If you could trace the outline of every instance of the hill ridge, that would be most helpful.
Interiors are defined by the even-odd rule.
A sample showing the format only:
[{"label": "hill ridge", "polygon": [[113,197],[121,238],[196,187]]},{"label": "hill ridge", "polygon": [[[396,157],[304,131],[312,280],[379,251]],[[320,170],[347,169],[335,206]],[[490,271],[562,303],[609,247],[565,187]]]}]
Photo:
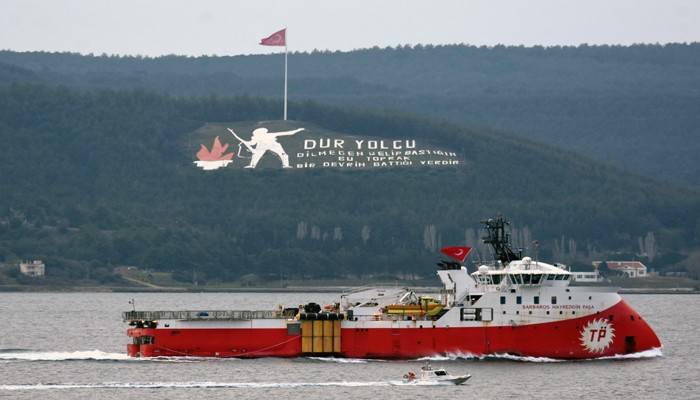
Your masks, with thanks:
[{"label": "hill ridge", "polygon": [[619,172],[591,161],[497,136],[422,119],[390,114],[367,114],[322,106],[311,102],[293,103],[295,118],[345,133],[359,132],[380,137],[411,136],[445,142],[463,150],[471,168],[416,170],[315,170],[311,171],[235,170],[201,171],[192,165],[193,153],[183,150],[182,141],[208,121],[265,121],[280,111],[278,102],[256,98],[175,98],[139,91],[85,91],[29,85],[0,88],[0,133],[6,150],[0,156],[0,190],[7,195],[0,197],[0,256],[4,261],[41,257],[63,279],[108,278],[110,265],[135,265],[162,271],[173,271],[183,280],[195,270],[201,280],[236,280],[244,274],[326,277],[377,274],[421,274],[431,263],[439,245],[474,241],[479,220],[502,211],[512,219],[524,246],[532,239],[540,240],[540,257],[566,260],[577,264],[614,251],[637,253],[637,238],[653,231],[659,247],[659,259],[675,256],[675,264],[698,244],[699,193]]}]

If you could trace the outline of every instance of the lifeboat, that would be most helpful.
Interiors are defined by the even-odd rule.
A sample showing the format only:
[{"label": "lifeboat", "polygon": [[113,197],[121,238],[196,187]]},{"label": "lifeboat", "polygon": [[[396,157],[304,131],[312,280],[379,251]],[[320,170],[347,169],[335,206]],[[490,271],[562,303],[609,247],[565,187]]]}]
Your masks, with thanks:
[{"label": "lifeboat", "polygon": [[442,311],[444,307],[441,303],[434,301],[434,299],[430,297],[420,297],[420,303],[406,304],[391,304],[386,307],[386,313],[392,315],[421,316],[426,315],[433,316],[437,315]]}]

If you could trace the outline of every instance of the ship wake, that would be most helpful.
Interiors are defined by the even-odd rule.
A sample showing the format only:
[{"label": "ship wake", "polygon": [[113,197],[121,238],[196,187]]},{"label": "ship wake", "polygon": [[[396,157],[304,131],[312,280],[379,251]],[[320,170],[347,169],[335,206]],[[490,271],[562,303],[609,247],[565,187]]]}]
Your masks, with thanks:
[{"label": "ship wake", "polygon": [[193,357],[165,357],[135,358],[131,357],[124,353],[115,353],[98,350],[68,351],[43,351],[19,349],[0,349],[0,363],[31,361],[121,361],[136,362],[140,361],[159,362],[195,362],[208,359]]},{"label": "ship wake", "polygon": [[602,357],[593,360],[630,360],[637,359],[654,358],[664,356],[660,348],[654,348],[644,351],[640,352],[621,355],[617,355],[606,357]]},{"label": "ship wake", "polygon": [[468,360],[503,360],[524,362],[543,363],[548,363],[563,362],[564,360],[542,357],[519,356],[508,354],[498,354],[478,355],[466,353],[449,353],[442,355],[437,355],[418,358],[419,361],[445,361]]},{"label": "ship wake", "polygon": [[477,355],[466,353],[451,353],[419,358],[416,360],[423,361],[444,361],[467,360],[499,360],[538,363],[553,363],[590,361],[613,360],[628,360],[654,358],[664,356],[660,348],[655,348],[640,352],[586,359],[569,360],[544,357],[521,356],[504,353],[500,354]]},{"label": "ship wake", "polygon": [[351,358],[327,357],[307,357],[308,359],[318,361],[335,363],[348,364],[358,364],[372,362],[382,362],[387,361],[382,359],[373,359]]},{"label": "ship wake", "polygon": [[[0,349],[0,363],[42,361],[105,361],[138,362],[207,362],[227,360],[241,360],[237,358],[174,357],[157,357],[137,358],[131,357],[123,353],[114,353],[97,350],[75,351],[40,351],[17,349]],[[580,360],[567,360],[542,357],[521,356],[506,354],[477,355],[466,353],[451,353],[418,358],[417,361],[433,361],[482,360],[527,362],[534,363],[550,363],[591,361],[629,360],[655,358],[663,356],[660,347],[640,352]],[[346,364],[356,364],[372,362],[384,362],[388,360],[372,359],[329,357],[306,357],[306,359],[323,362]]]},{"label": "ship wake", "polygon": [[233,388],[259,389],[313,387],[376,387],[420,385],[428,386],[443,385],[452,385],[451,383],[439,382],[419,382],[407,383],[396,379],[396,381],[348,381],[326,382],[157,382],[135,383],[108,382],[102,383],[50,383],[28,384],[10,384],[0,385],[0,391],[38,391],[45,390],[49,391],[58,390],[93,389],[162,389]]}]

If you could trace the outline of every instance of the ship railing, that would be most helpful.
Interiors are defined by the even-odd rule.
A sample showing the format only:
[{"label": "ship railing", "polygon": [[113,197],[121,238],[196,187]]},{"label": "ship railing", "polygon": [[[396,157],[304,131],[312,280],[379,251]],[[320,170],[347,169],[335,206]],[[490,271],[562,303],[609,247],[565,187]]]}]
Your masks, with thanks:
[{"label": "ship railing", "polygon": [[280,311],[270,310],[253,310],[249,311],[245,310],[202,310],[198,311],[127,311],[122,313],[123,322],[140,321],[177,320],[240,320],[263,319],[277,319],[286,318]]}]

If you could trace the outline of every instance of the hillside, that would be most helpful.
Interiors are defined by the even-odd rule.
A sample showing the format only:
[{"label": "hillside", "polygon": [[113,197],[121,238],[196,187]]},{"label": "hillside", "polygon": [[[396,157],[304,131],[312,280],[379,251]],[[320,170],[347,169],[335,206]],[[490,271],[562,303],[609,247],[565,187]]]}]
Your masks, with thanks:
[{"label": "hillside", "polygon": [[[206,172],[193,165],[198,144],[211,145],[211,137],[228,125],[248,136],[258,123],[278,114],[278,103],[254,98],[172,98],[141,92],[88,92],[17,85],[0,90],[0,132],[5,150],[0,153],[0,262],[42,257],[56,278],[74,280],[86,278],[109,280],[112,266],[131,265],[163,271],[174,271],[179,279],[190,279],[194,272],[201,281],[236,280],[251,272],[264,276],[324,277],[410,274],[431,275],[438,245],[475,241],[479,219],[501,212],[512,218],[522,241],[540,240],[540,256],[562,255],[573,261],[615,251],[636,252],[638,239],[653,231],[659,246],[659,258],[688,251],[700,243],[700,194],[631,175],[567,152],[521,140],[505,138],[486,130],[473,130],[403,115],[346,111],[307,102],[292,104],[296,121],[272,123],[276,129],[308,128],[308,137],[333,134],[369,138],[411,138],[458,152],[465,162],[458,167],[440,168],[330,169],[298,170],[225,168]],[[562,252],[565,235],[569,250]],[[206,127],[220,126],[209,134]]]},{"label": "hillside", "polygon": [[[366,109],[385,109],[443,118],[472,127],[487,127],[573,151],[591,158],[646,176],[696,187],[700,184],[700,163],[694,162],[700,148],[698,138],[700,126],[700,43],[663,45],[552,47],[519,47],[423,46],[360,50],[346,53],[336,52],[295,53],[290,55],[290,94],[292,99],[311,99],[328,104]],[[279,55],[220,57],[194,57],[166,56],[157,58],[90,56],[72,54],[20,53],[0,51],[0,63],[18,68],[12,71],[0,67],[0,82],[33,82],[56,83],[85,88],[142,88],[175,95],[242,95],[280,97],[282,60]]]}]

